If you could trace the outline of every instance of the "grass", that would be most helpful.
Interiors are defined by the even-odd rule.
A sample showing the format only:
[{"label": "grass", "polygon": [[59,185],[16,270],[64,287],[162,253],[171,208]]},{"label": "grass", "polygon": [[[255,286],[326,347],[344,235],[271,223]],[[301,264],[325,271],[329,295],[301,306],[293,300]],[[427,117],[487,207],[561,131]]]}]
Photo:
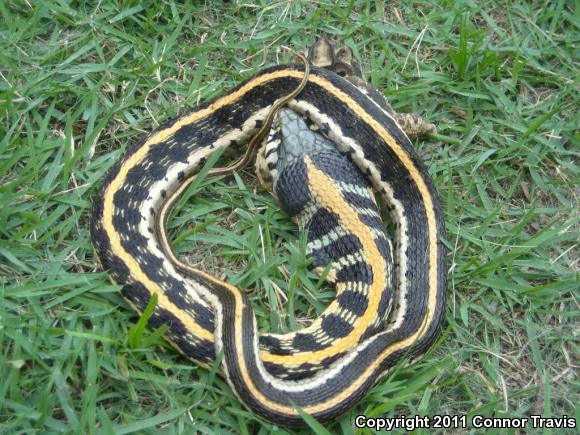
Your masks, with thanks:
[{"label": "grass", "polygon": [[[91,1],[0,1],[0,237],[0,433],[96,433],[217,432],[266,433],[278,429],[257,419],[240,405],[223,379],[176,354],[160,337],[162,331],[146,330],[97,264],[88,233],[91,200],[102,176],[126,148],[164,121],[222,93],[265,66],[290,59],[285,47],[304,48],[324,33],[350,45],[364,65],[368,80],[385,94],[397,110],[417,112],[438,126],[438,134],[416,144],[440,192],[445,214],[449,252],[449,301],[443,337],[429,355],[413,367],[396,369],[353,410],[327,428],[332,432],[353,433],[354,416],[475,415],[505,417],[578,415],[578,170],[578,1],[499,1],[394,2],[384,8],[369,1],[349,1],[338,7],[329,2],[243,2],[213,3]],[[249,172],[229,179],[205,181],[170,222],[176,250],[194,263],[250,290],[261,329],[277,331],[291,330],[322,310],[334,294],[309,271],[295,227]]]}]

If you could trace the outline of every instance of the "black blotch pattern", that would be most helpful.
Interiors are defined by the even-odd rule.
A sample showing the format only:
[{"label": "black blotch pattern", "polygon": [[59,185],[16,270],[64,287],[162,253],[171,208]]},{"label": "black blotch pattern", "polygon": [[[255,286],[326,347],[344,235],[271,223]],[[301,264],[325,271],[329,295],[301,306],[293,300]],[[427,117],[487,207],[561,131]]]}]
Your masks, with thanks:
[{"label": "black blotch pattern", "polygon": [[310,334],[306,334],[298,332],[295,336],[293,342],[293,346],[300,351],[316,351],[324,348],[325,347],[315,340],[315,338]]},{"label": "black blotch pattern", "polygon": [[169,326],[171,340],[175,343],[182,352],[189,357],[204,362],[215,360],[215,345],[207,340],[200,340],[199,343],[193,344],[188,341],[187,335],[189,332],[183,323],[168,311],[160,308],[157,308],[149,320],[149,326],[153,328],[157,328],[163,325]]},{"label": "black blotch pattern", "polygon": [[283,348],[280,341],[276,338],[272,336],[260,336],[259,339],[260,346],[262,346],[269,349],[270,353],[277,355],[288,355],[292,354],[292,349]]},{"label": "black blotch pattern", "polygon": [[338,271],[336,278],[338,282],[351,282],[367,284],[371,284],[373,279],[373,275],[372,270],[369,265],[363,262],[358,262],[351,265],[345,266]]},{"label": "black blotch pattern", "polygon": [[345,320],[338,316],[333,314],[329,314],[323,318],[322,323],[322,327],[327,335],[333,338],[341,338],[347,336],[353,330],[353,326]]},{"label": "black blotch pattern", "polygon": [[359,208],[364,208],[373,210],[377,211],[378,215],[378,210],[376,205],[374,201],[368,196],[364,196],[357,194],[359,193],[343,191],[343,197],[345,201]]},{"label": "black blotch pattern", "polygon": [[313,260],[313,267],[326,267],[329,263],[337,261],[346,256],[355,254],[360,252],[362,246],[358,238],[350,234],[347,234],[340,237],[327,245],[313,251],[310,256]]},{"label": "black blotch pattern", "polygon": [[[145,308],[149,301],[151,295],[148,291],[142,284],[137,282],[133,282],[122,287],[122,295],[141,310]],[[120,278],[117,274],[115,278]]]},{"label": "black blotch pattern", "polygon": [[213,311],[209,308],[202,305],[198,303],[194,303],[191,308],[196,312],[195,318],[196,322],[205,329],[211,332],[214,332],[214,325],[213,321],[214,319],[214,315]]},{"label": "black blotch pattern", "polygon": [[337,302],[341,307],[350,311],[354,314],[358,316],[362,316],[365,312],[368,306],[368,300],[366,296],[360,293],[348,290],[346,290],[337,296]]},{"label": "black blotch pattern", "polygon": [[307,226],[308,230],[308,242],[317,239],[328,233],[339,225],[339,217],[334,213],[326,209],[320,209],[315,212]]}]

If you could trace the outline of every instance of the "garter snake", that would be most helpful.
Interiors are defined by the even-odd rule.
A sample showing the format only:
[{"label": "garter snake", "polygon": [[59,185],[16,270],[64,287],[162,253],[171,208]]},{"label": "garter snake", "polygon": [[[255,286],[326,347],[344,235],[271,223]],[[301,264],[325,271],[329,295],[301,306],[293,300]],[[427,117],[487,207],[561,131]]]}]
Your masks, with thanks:
[{"label": "garter snake", "polygon": [[[403,358],[413,359],[423,354],[437,338],[443,317],[446,285],[445,250],[440,238],[444,230],[438,199],[431,180],[389,107],[370,93],[339,76],[340,61],[331,68],[302,65],[284,65],[267,68],[223,96],[205,103],[191,112],[167,122],[126,153],[107,174],[94,201],[91,234],[98,256],[114,281],[123,285],[123,295],[136,310],[142,312],[153,295],[157,295],[157,304],[149,322],[151,326],[168,325],[167,339],[187,356],[203,364],[213,364],[216,353],[223,352],[223,374],[240,400],[260,417],[290,427],[304,424],[297,407],[325,422],[352,407],[390,367]],[[306,154],[291,158],[294,169],[287,181],[269,159],[272,154],[283,160],[282,152],[268,154],[268,145],[262,146],[262,172],[268,172],[278,186],[291,185],[277,190],[280,197],[297,185],[304,185],[309,196],[292,212],[305,222],[316,223],[315,212],[307,212],[313,202],[340,223],[342,233],[333,239],[356,238],[356,245],[345,268],[358,264],[356,279],[340,278],[340,266],[334,279],[344,284],[344,294],[363,296],[357,309],[351,307],[353,297],[342,297],[339,288],[337,299],[307,333],[258,337],[253,311],[243,291],[204,272],[183,264],[171,252],[164,227],[169,209],[213,152],[226,147],[255,148],[269,132],[266,142],[276,140],[269,127],[285,116],[292,120],[292,113],[305,120],[317,137],[336,147],[331,157]],[[372,186],[388,207],[395,227],[394,273],[389,261],[390,249],[374,216],[368,186]],[[321,237],[311,240],[314,250],[333,245]],[[250,152],[241,161],[213,173],[227,173],[247,162]],[[358,169],[361,181],[343,172]],[[328,323],[345,327],[329,331]],[[396,289],[391,300],[390,281]],[[352,201],[358,193],[360,204]],[[348,239],[343,246],[353,246]]]}]

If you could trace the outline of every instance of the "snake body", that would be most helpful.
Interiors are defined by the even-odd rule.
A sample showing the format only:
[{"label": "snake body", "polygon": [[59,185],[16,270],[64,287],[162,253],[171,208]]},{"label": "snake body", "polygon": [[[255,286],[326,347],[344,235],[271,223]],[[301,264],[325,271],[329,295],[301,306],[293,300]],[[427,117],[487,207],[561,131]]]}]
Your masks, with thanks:
[{"label": "snake body", "polygon": [[[278,115],[264,150],[275,193],[282,207],[298,224],[301,229],[307,229],[307,255],[311,258],[314,270],[321,273],[330,265],[327,280],[335,284],[337,297],[314,323],[296,333],[276,336],[261,336],[260,343],[262,348],[267,347],[278,356],[289,356],[284,365],[265,362],[265,368],[269,373],[289,379],[301,379],[313,374],[344,356],[346,350],[382,330],[391,306],[393,289],[392,250],[369,183],[348,157],[340,153],[330,141],[316,131],[312,131],[298,114],[284,108]],[[309,165],[314,166],[333,181],[337,195],[328,192],[321,194],[316,190],[325,186],[313,186],[309,179]]]},{"label": "snake body", "polygon": [[[445,298],[445,249],[440,239],[443,231],[441,212],[431,178],[413,151],[410,142],[387,109],[356,86],[326,68],[311,67],[305,88],[288,103],[277,120],[294,112],[316,129],[319,139],[336,147],[288,157],[278,151],[270,172],[285,208],[315,234],[309,241],[315,263],[324,268],[324,256],[339,263],[333,277],[339,287],[337,299],[308,330],[282,336],[270,335],[258,336],[253,311],[244,292],[204,272],[181,264],[167,248],[163,217],[185,180],[190,180],[216,149],[244,146],[259,131],[277,103],[293,92],[304,78],[303,66],[287,65],[268,68],[225,95],[161,126],[131,150],[108,172],[95,199],[91,229],[92,239],[102,264],[116,282],[123,284],[123,295],[136,310],[142,313],[153,294],[158,302],[149,322],[151,326],[168,325],[167,338],[185,355],[203,364],[213,364],[217,352],[223,352],[222,367],[226,378],[241,401],[263,418],[283,425],[298,426],[304,424],[297,407],[323,421],[334,418],[353,406],[386,370],[402,358],[414,359],[424,353],[437,337],[443,317]],[[368,191],[369,184],[388,206],[396,231],[394,256],[395,274],[390,265],[390,247]],[[326,219],[316,218],[309,208],[325,212]],[[355,167],[361,175],[348,175]],[[391,295],[392,282],[397,290]]]}]

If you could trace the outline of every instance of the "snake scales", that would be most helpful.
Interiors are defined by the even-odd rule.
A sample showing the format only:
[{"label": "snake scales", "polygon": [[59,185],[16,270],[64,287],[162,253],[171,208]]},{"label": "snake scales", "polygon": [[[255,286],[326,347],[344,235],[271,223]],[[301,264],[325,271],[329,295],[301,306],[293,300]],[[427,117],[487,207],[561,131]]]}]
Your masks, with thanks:
[{"label": "snake scales", "polygon": [[[375,90],[365,85],[358,66],[347,48],[321,38],[308,52],[309,70],[299,65],[282,65],[266,69],[228,93],[164,124],[133,148],[108,172],[95,199],[91,233],[98,256],[114,281],[123,285],[123,295],[137,311],[142,312],[154,294],[158,301],[149,322],[153,326],[168,325],[167,339],[187,356],[203,364],[213,364],[217,353],[223,353],[222,372],[239,398],[260,417],[288,426],[304,425],[298,408],[323,421],[336,417],[354,405],[390,367],[402,358],[413,359],[423,354],[437,338],[444,312],[446,280],[445,249],[440,239],[444,230],[438,199],[431,180],[397,121],[402,121]],[[222,148],[262,144],[257,161],[258,172],[264,181],[272,184],[285,209],[309,230],[309,250],[316,267],[332,261],[330,278],[337,286],[337,298],[309,329],[281,336],[270,334],[258,337],[253,311],[244,292],[202,271],[181,263],[171,251],[164,228],[168,210],[214,151]],[[372,190],[387,204],[395,227],[395,244],[393,254],[375,205]]]}]

